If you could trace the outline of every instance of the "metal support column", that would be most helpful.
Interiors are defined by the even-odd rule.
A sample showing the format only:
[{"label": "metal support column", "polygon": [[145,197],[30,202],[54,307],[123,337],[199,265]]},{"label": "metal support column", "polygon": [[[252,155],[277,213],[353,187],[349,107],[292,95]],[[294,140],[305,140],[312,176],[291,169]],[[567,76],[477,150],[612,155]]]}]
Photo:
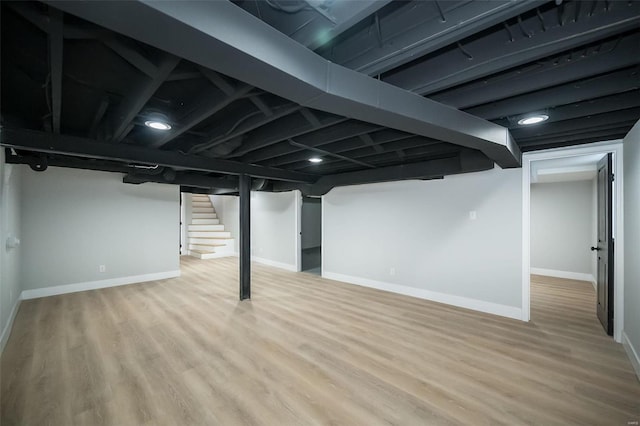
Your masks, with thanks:
[{"label": "metal support column", "polygon": [[250,202],[251,178],[247,175],[241,174],[239,178],[240,215],[239,219],[240,223],[240,233],[239,231],[240,241],[239,260],[240,268],[239,275],[240,279],[239,286],[240,284],[239,294],[240,300],[250,299],[251,291],[251,270],[250,227]]}]

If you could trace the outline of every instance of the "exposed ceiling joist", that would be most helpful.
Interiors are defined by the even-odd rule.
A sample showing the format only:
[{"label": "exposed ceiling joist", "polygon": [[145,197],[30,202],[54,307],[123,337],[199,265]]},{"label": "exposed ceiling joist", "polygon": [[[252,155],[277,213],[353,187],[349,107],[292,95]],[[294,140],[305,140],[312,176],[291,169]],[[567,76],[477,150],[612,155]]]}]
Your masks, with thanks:
[{"label": "exposed ceiling joist", "polygon": [[546,107],[550,104],[555,105],[565,105],[600,97],[636,90],[640,87],[640,76],[638,72],[639,68],[635,67],[561,86],[546,89],[506,99],[472,108],[466,111],[472,114],[488,119],[492,119],[537,111]]},{"label": "exposed ceiling joist", "polygon": [[[95,3],[63,1],[50,2],[53,6],[191,61],[305,106],[369,122],[479,150],[503,167],[518,167],[521,161],[519,149],[505,128],[408,92],[327,61],[229,2],[165,2],[143,1],[116,3],[107,2]],[[237,28],[243,28],[242,37],[238,36]]]},{"label": "exposed ceiling joist", "polygon": [[300,41],[304,45],[313,50],[329,42],[369,15],[373,14],[388,4],[392,0],[368,0],[366,1],[346,1],[334,2],[330,12],[334,22],[330,29],[322,31],[315,31],[305,36],[300,35],[292,38]]},{"label": "exposed ceiling joist", "polygon": [[563,54],[563,55],[515,69],[515,70],[500,74],[493,78],[483,79],[430,96],[431,99],[462,109],[466,109],[478,105],[518,95],[568,83],[611,72],[637,64],[640,56],[640,33],[616,39],[587,48]]},{"label": "exposed ceiling joist", "polygon": [[[52,30],[51,26],[56,25],[52,20],[50,16],[47,16],[39,11],[32,2],[26,2],[15,1],[11,2],[4,2],[8,7],[19,15],[24,19],[44,32],[48,34]],[[98,30],[87,30],[79,26],[73,25],[65,24],[63,31],[63,39],[89,39],[94,38],[102,33]]]},{"label": "exposed ceiling joist", "polygon": [[63,32],[64,28],[63,15],[57,8],[50,11],[50,19],[48,36],[49,52],[50,74],[49,78],[50,88],[50,99],[52,131],[58,135],[60,132],[61,121],[62,97],[63,59]]},{"label": "exposed ceiling joist", "polygon": [[387,5],[391,0],[328,1],[320,0],[302,0],[292,1],[271,0],[270,2],[260,1],[240,2],[239,5],[252,14],[264,20],[272,26],[312,50],[326,44],[363,19]]},{"label": "exposed ceiling joist", "polygon": [[130,172],[123,177],[123,183],[135,184],[154,183],[180,185],[203,188],[212,188],[237,190],[238,186],[238,177],[225,178],[213,177],[187,172],[177,172],[168,178],[162,174],[154,175]]},{"label": "exposed ceiling joist", "polygon": [[[347,67],[372,76],[378,75],[456,42],[468,36],[532,9],[545,3],[545,1],[487,1],[443,2],[443,17],[438,13],[430,14],[421,9],[435,9],[433,2],[419,2],[407,3],[401,10],[373,24],[379,26],[379,30],[382,34],[382,43],[375,43],[367,39],[373,37],[373,31],[363,29],[351,39],[341,40],[341,44],[321,52],[326,58]],[[363,49],[363,38],[368,40]]]},{"label": "exposed ceiling joist", "polygon": [[625,128],[627,132],[634,125],[638,118],[632,118],[634,119],[606,124],[602,124],[592,127],[585,126],[584,130],[578,131],[574,129],[539,135],[534,134],[519,138],[520,143],[524,145],[529,145],[533,143],[537,143],[549,141],[576,140],[580,140],[585,138],[585,136],[597,135],[606,136],[607,132],[614,134],[620,133]]},{"label": "exposed ceiling joist", "polygon": [[[45,159],[24,155],[14,155],[6,155],[6,163],[11,164],[20,164],[31,165],[37,163],[46,162],[47,167],[59,167],[108,172],[123,173],[123,183],[140,184],[152,182],[156,183],[177,185],[211,189],[238,190],[238,180],[237,176],[213,177],[193,172],[177,171],[166,168],[160,168],[158,172],[148,173],[137,171],[130,166],[121,163],[102,160],[91,160],[70,156],[55,156]],[[263,180],[255,179],[257,183]]]},{"label": "exposed ceiling joist", "polygon": [[89,125],[88,134],[90,138],[95,139],[98,131],[98,128],[103,119],[108,108],[110,104],[109,97],[105,95],[101,100],[96,111],[94,115],[90,127]]},{"label": "exposed ceiling joist", "polygon": [[521,145],[523,151],[529,151],[549,148],[553,148],[595,142],[600,142],[608,140],[622,139],[628,132],[634,123],[614,129],[609,129],[598,132],[591,131],[578,133],[574,132],[570,135],[563,136],[555,138],[541,138],[529,140],[522,140]]},{"label": "exposed ceiling joist", "polygon": [[636,121],[640,116],[640,108],[629,108],[631,109],[621,110],[568,120],[550,123],[543,126],[539,126],[521,127],[513,130],[513,136],[519,140],[534,137],[551,136],[560,133],[565,133],[568,135],[575,133],[575,129],[593,130],[597,131],[599,126],[613,126],[620,123],[631,122]]},{"label": "exposed ceiling joist", "polygon": [[[101,160],[92,160],[88,161],[83,158],[68,156],[57,156],[44,159],[42,153],[37,156],[31,155],[11,154],[7,153],[5,160],[7,164],[21,164],[28,165],[32,167],[37,164],[41,165],[46,164],[47,166],[71,168],[98,171],[127,173],[131,169],[124,164]],[[42,171],[46,168],[36,167],[37,171]]]},{"label": "exposed ceiling joist", "polygon": [[[350,158],[357,158],[363,155],[372,155],[394,151],[398,149],[406,148],[408,143],[411,146],[422,146],[438,142],[421,137],[408,134],[403,134],[400,136],[390,136],[386,138],[375,138],[379,141],[370,145],[363,145],[361,138],[362,135],[331,143],[322,145],[322,149],[335,153],[342,154],[348,153]],[[307,161],[309,157],[308,152],[302,151],[297,151],[265,161],[263,165],[279,167],[293,163]],[[367,134],[366,136],[373,141],[373,139]]]},{"label": "exposed ceiling joist", "polygon": [[261,150],[288,139],[333,126],[348,121],[345,117],[333,116],[318,119],[317,117],[309,121],[307,109],[302,109],[300,112],[302,116],[294,114],[283,118],[275,122],[257,129],[245,138],[241,146],[228,156],[234,158],[244,156],[251,158],[254,152],[259,153]]},{"label": "exposed ceiling joist", "polygon": [[[429,60],[421,61],[392,74],[385,78],[387,82],[423,95],[435,92],[539,59],[591,43],[596,40],[636,29],[640,23],[640,2],[613,1],[607,10],[602,9],[589,16],[586,11],[576,20],[568,20],[557,24],[553,19],[555,10],[551,10],[542,18],[548,26],[534,32],[530,27],[525,29],[527,36],[521,35],[510,42],[507,35],[497,32],[483,38],[471,41],[463,47],[466,59],[456,48],[437,56],[437,67]],[[637,11],[630,16],[628,8],[633,8]]]},{"label": "exposed ceiling joist", "polygon": [[[640,89],[637,89],[617,94],[556,107],[551,110],[547,124],[567,120],[631,108],[640,107]],[[498,124],[515,129],[520,127],[516,120],[502,119]]]},{"label": "exposed ceiling joist", "polygon": [[[239,178],[234,176],[226,178],[219,178],[206,176],[185,172],[178,172],[169,179],[162,175],[150,175],[130,173],[123,177],[123,183],[138,185],[146,183],[154,183],[180,185],[182,191],[183,187],[197,188],[209,194],[216,194],[221,195],[237,193],[239,188]],[[252,179],[251,186],[251,190],[261,190],[265,183],[265,179]]]},{"label": "exposed ceiling joist", "polygon": [[132,163],[138,163],[162,166],[195,171],[211,172],[238,175],[245,174],[250,176],[269,179],[311,183],[317,181],[317,176],[261,166],[247,164],[226,160],[213,159],[197,156],[180,154],[145,147],[97,142],[89,139],[58,135],[33,130],[13,129],[4,127],[0,133],[0,145],[8,147],[46,153],[70,155]]},{"label": "exposed ceiling joist", "polygon": [[[367,123],[354,121],[347,121],[327,128],[302,135],[296,138],[297,142],[308,147],[316,147],[363,134],[376,131],[381,129]],[[243,161],[250,162],[257,162],[262,161],[282,155],[290,153],[292,148],[288,145],[283,144],[271,146],[271,147],[250,153],[242,158]]]},{"label": "exposed ceiling joist", "polygon": [[376,151],[381,152],[382,152],[382,148],[380,148],[379,144],[374,142],[372,138],[369,134],[358,135],[359,140],[363,142],[365,145],[373,147]]},{"label": "exposed ceiling joist", "polygon": [[131,124],[163,83],[178,64],[180,59],[172,55],[165,55],[158,67],[154,69],[154,74],[146,78],[144,82],[136,86],[133,92],[124,99],[114,111],[113,115],[106,120],[104,126],[104,134],[108,135],[112,142],[121,142],[127,135],[131,129]]},{"label": "exposed ceiling joist", "polygon": [[122,58],[149,77],[154,78],[157,74],[157,66],[153,63],[126,40],[124,40],[118,37],[108,36],[102,39],[103,43]]},{"label": "exposed ceiling joist", "polygon": [[188,71],[182,72],[178,71],[173,73],[168,77],[166,81],[174,81],[189,80],[196,79],[202,77],[201,73],[197,71]]},{"label": "exposed ceiling joist", "polygon": [[[371,149],[366,147],[350,151],[346,153],[351,159],[355,159],[366,162],[376,167],[380,164],[396,161],[401,154],[405,160],[410,156],[416,156],[429,157],[460,152],[461,148],[450,144],[435,142],[426,143],[412,138],[388,144],[383,153],[371,152]],[[301,161],[285,166],[290,170],[312,170],[315,166],[307,161]],[[329,159],[321,164],[323,174],[332,170],[332,165],[343,163],[345,162],[338,158],[336,159]]]},{"label": "exposed ceiling joist", "polygon": [[291,103],[280,107],[270,115],[258,116],[253,116],[245,121],[236,129],[230,132],[226,132],[223,134],[212,133],[207,136],[207,141],[194,146],[189,152],[195,153],[202,152],[223,144],[229,141],[242,136],[249,132],[279,119],[300,111],[301,107],[297,104]]},{"label": "exposed ceiling joist", "polygon": [[349,162],[369,168],[374,168],[375,166],[365,162],[339,154],[339,153],[334,152],[313,147],[310,147],[306,145],[298,143],[291,139],[289,143],[293,146],[321,154],[322,155],[326,155],[330,157],[333,157]]},{"label": "exposed ceiling joist", "polygon": [[376,183],[394,181],[419,179],[423,180],[437,178],[447,175],[488,170],[494,167],[493,161],[480,152],[469,150],[464,150],[458,154],[447,158],[436,159],[397,166],[383,167],[368,170],[335,174],[321,177],[314,185],[299,185],[287,183],[274,183],[274,191],[284,191],[294,189],[300,189],[304,195],[320,196],[325,194],[335,187],[351,185]]},{"label": "exposed ceiling joist", "polygon": [[223,92],[219,91],[215,93],[205,93],[201,98],[198,109],[193,111],[186,117],[184,117],[180,125],[175,127],[164,136],[153,142],[150,146],[156,148],[160,148],[167,144],[199,124],[203,121],[212,116],[234,102],[248,94],[253,88],[250,86],[246,85],[239,88],[231,95],[227,95]]}]

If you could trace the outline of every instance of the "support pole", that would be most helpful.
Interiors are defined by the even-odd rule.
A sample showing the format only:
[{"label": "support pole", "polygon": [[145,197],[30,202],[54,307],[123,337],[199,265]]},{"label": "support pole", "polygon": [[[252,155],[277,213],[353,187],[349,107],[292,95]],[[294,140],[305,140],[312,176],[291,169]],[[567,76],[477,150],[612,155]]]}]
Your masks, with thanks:
[{"label": "support pole", "polygon": [[239,178],[240,216],[240,233],[239,231],[240,241],[239,260],[240,268],[239,275],[240,279],[239,286],[240,286],[239,293],[240,300],[250,299],[251,293],[251,270],[250,272],[251,262],[250,235],[250,200],[251,178],[247,175],[241,174]]}]

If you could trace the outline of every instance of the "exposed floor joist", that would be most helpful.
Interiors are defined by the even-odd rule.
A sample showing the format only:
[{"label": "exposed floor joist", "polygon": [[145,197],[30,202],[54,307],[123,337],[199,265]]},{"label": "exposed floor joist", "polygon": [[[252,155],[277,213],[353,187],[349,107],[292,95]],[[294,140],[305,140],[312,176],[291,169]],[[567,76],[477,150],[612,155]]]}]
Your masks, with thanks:
[{"label": "exposed floor joist", "polygon": [[469,109],[468,112],[485,118],[498,118],[517,115],[543,109],[549,105],[549,99],[561,99],[564,105],[601,97],[613,95],[632,90],[636,91],[640,84],[639,67],[631,67],[605,75],[598,76],[564,85],[508,98]]},{"label": "exposed floor joist", "polygon": [[640,56],[640,34],[631,34],[625,37],[615,37],[604,43],[600,42],[559,56],[528,64],[508,72],[498,74],[494,77],[480,79],[444,92],[430,95],[431,99],[462,109],[466,109],[498,100],[565,84],[599,75],[610,73],[637,64]]},{"label": "exposed floor joist", "polygon": [[[616,1],[611,3],[609,8],[602,3],[591,16],[585,9],[574,19],[562,19],[559,23],[554,9],[550,9],[539,18],[534,16],[529,19],[531,23],[513,31],[511,42],[506,32],[496,32],[486,37],[469,41],[465,46],[459,45],[459,49],[451,49],[437,56],[437,66],[431,60],[423,60],[391,74],[385,78],[387,82],[423,95],[435,92],[533,61],[590,43],[597,39],[604,38],[638,28],[640,24],[640,3],[636,2]],[[637,12],[629,17],[628,8],[632,8]],[[460,50],[467,55],[466,60]]]},{"label": "exposed floor joist", "polygon": [[[187,5],[167,2],[87,3],[85,2],[51,2],[53,6],[206,67],[220,72],[302,105],[479,150],[503,167],[516,167],[520,165],[520,151],[505,128],[437,103],[329,62],[229,2],[194,2]],[[238,37],[237,28],[243,28],[243,37]],[[156,31],[159,25],[164,31]]]},{"label": "exposed floor joist", "polygon": [[51,111],[52,132],[59,134],[61,129],[63,68],[63,14],[58,10],[52,8],[51,13],[48,36],[49,46],[50,76],[49,76]]},{"label": "exposed floor joist", "polygon": [[[470,35],[542,5],[546,1],[483,1],[443,2],[438,5],[434,2],[397,3],[401,9],[372,23],[377,29],[363,28],[357,33],[341,40],[339,44],[320,50],[321,55],[334,62],[372,76],[378,75],[456,42]],[[379,36],[381,43],[374,41]]]},{"label": "exposed floor joist", "polygon": [[453,152],[429,160],[396,166],[378,167],[378,168],[339,173],[322,176],[313,184],[299,184],[288,182],[275,182],[273,188],[276,192],[297,189],[307,196],[321,196],[329,192],[332,188],[341,186],[418,179],[422,180],[440,178],[446,175],[483,171],[494,168],[494,162],[478,151],[466,150],[461,150],[457,147],[452,147]]},{"label": "exposed floor joist", "polygon": [[112,115],[107,117],[104,124],[104,132],[112,142],[120,142],[126,137],[133,127],[133,121],[143,109],[150,99],[178,64],[180,59],[172,55],[166,55],[162,60],[152,75],[147,77],[143,83],[137,86],[133,92],[124,100],[120,104],[114,111]]},{"label": "exposed floor joist", "polygon": [[156,165],[188,170],[221,173],[238,175],[245,174],[255,177],[296,182],[312,183],[317,180],[317,176],[309,174],[289,171],[226,160],[214,159],[190,155],[175,155],[175,153],[136,146],[102,143],[82,138],[58,135],[37,131],[3,128],[0,134],[0,145],[8,147],[46,153],[73,155],[91,158]]},{"label": "exposed floor joist", "polygon": [[335,38],[369,15],[374,14],[388,4],[392,0],[374,0],[323,2],[302,0],[297,3],[289,1],[273,1],[260,1],[236,2],[246,10],[268,23],[275,28],[312,50],[329,43]]}]

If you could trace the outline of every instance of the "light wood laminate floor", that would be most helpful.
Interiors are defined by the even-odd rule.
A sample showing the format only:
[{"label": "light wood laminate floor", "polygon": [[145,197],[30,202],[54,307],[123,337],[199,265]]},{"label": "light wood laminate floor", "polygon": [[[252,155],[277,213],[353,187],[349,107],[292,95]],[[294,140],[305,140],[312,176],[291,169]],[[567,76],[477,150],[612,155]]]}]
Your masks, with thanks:
[{"label": "light wood laminate floor", "polygon": [[521,425],[626,425],[640,419],[640,385],[621,346],[605,335],[596,319],[593,287],[583,282],[532,277],[532,322],[525,323],[407,297],[335,282],[308,274],[298,274],[254,264],[253,301],[237,301],[237,258],[202,260],[184,258],[181,278],[31,300],[23,302],[1,361],[1,425],[331,425]]}]

